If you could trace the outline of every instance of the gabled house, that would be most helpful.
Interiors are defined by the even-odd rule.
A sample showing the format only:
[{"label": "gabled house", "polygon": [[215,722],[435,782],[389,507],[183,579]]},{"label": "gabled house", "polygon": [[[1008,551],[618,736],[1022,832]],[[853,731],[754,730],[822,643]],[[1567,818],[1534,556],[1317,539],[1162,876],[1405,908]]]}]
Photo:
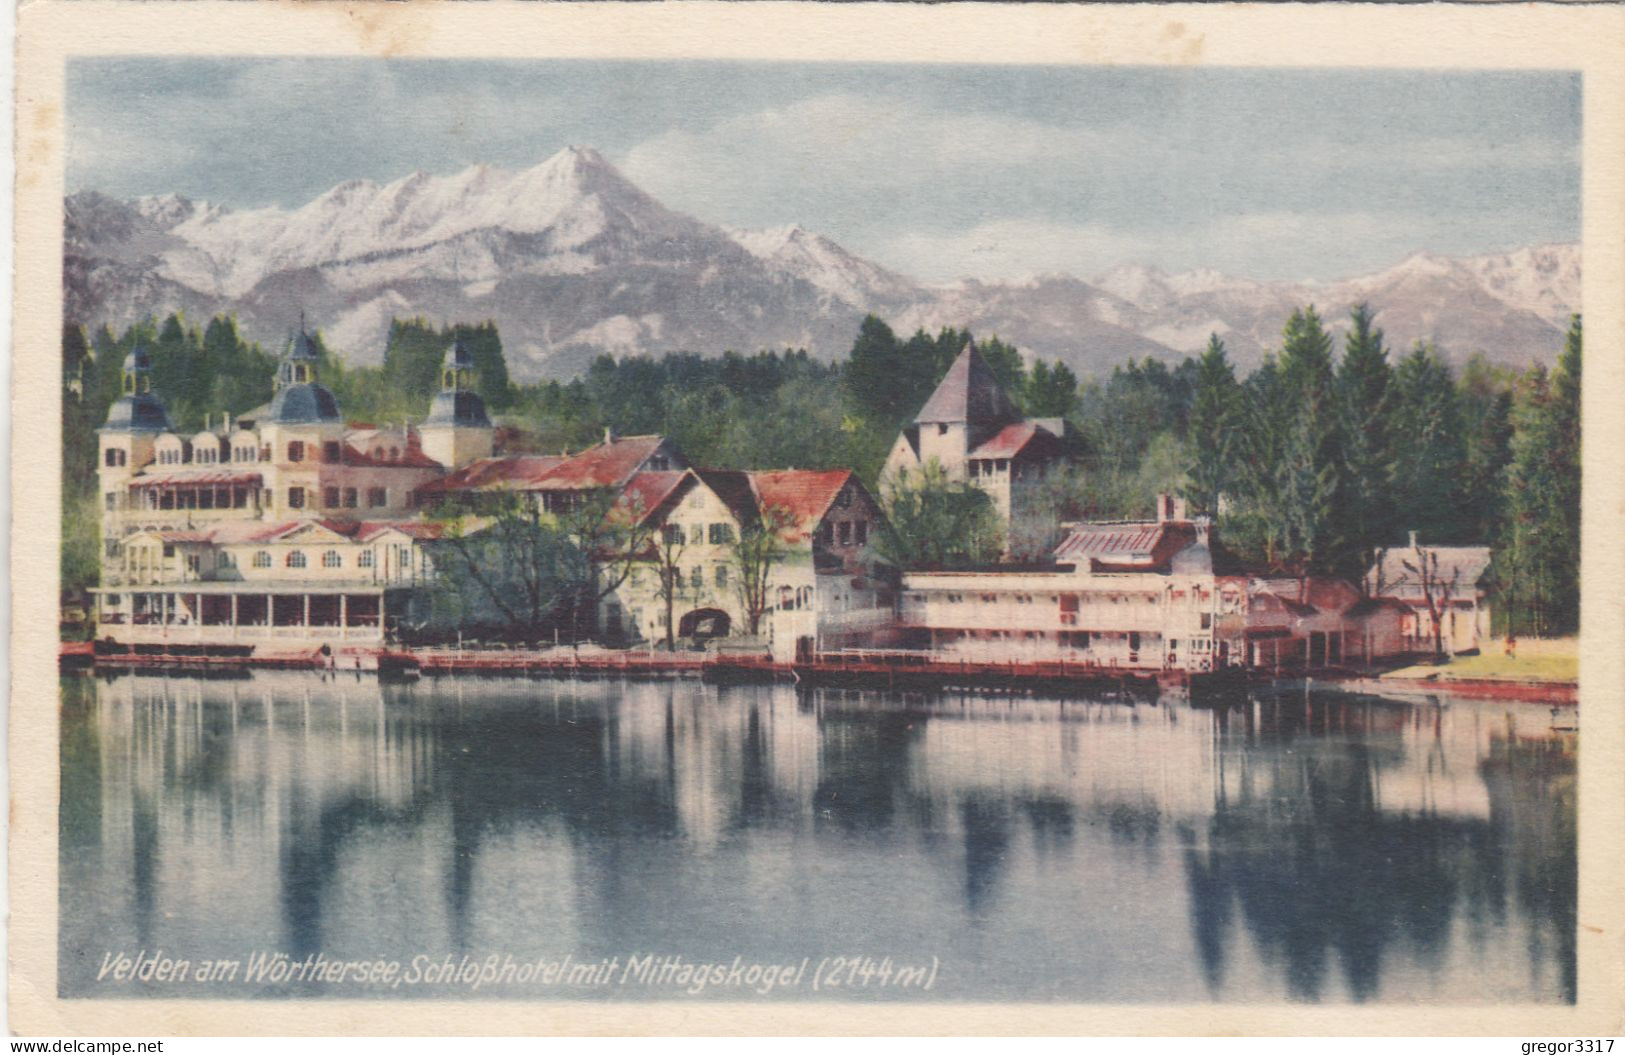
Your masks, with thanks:
[{"label": "gabled house", "polygon": [[1410,532],[1408,545],[1381,551],[1365,579],[1369,596],[1399,602],[1410,611],[1401,631],[1411,652],[1433,652],[1436,623],[1441,647],[1447,655],[1481,650],[1491,638],[1492,553],[1488,546],[1421,546],[1416,532]]},{"label": "gabled house", "polygon": [[[879,506],[850,470],[786,470],[780,471],[688,470],[640,473],[630,481],[622,500],[649,520],[647,551],[600,613],[605,626],[620,625],[629,640],[662,643],[668,634],[689,644],[705,637],[749,636],[752,614],[757,618],[756,636],[778,658],[873,642],[893,627],[895,574],[873,552],[882,524]],[[771,530],[773,544],[759,547],[739,545],[749,534]]]}]

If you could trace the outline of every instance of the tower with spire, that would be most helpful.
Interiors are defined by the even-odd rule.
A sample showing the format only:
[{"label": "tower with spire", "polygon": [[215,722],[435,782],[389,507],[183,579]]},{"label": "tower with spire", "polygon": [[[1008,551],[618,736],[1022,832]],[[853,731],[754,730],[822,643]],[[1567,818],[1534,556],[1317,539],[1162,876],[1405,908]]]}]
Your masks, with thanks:
[{"label": "tower with spire", "polygon": [[441,388],[432,401],[429,414],[419,429],[424,453],[448,469],[460,469],[479,459],[492,456],[494,442],[494,430],[483,399],[475,389],[474,354],[459,335],[446,350],[441,371]]},{"label": "tower with spire", "polygon": [[967,344],[913,421],[903,428],[888,457],[880,477],[884,487],[935,462],[952,482],[969,482],[988,494],[1006,525],[1022,515],[1047,471],[1068,457],[1067,426],[1062,418],[1024,418],[975,344]]}]

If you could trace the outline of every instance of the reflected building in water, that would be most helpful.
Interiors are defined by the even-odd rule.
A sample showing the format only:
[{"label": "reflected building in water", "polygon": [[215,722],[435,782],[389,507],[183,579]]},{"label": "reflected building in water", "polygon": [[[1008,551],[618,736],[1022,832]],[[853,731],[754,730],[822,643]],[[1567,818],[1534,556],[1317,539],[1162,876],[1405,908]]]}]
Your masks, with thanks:
[{"label": "reflected building in water", "polygon": [[266,949],[343,957],[505,953],[590,959],[650,951],[695,960],[865,954],[942,961],[940,996],[1084,1001],[1291,1000],[1492,1001],[1574,997],[1574,839],[1571,753],[1509,737],[1502,709],[1452,700],[1431,706],[1350,697],[1260,698],[1218,712],[1163,705],[954,696],[915,698],[697,684],[445,679],[395,687],[357,678],[265,673],[240,681],[67,678],[64,683],[61,982],[64,995],[113,995],[94,981],[103,951],[127,946],[204,959]]}]

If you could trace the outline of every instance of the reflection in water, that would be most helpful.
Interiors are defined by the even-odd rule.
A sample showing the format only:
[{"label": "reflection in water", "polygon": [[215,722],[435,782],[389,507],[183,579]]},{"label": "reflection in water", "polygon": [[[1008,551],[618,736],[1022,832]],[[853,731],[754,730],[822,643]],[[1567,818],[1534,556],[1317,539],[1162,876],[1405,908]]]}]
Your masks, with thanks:
[{"label": "reflection in water", "polygon": [[[1434,1002],[1573,1000],[1576,875],[1572,742],[1551,739],[1539,708],[1448,700],[1426,704],[1321,695],[1243,699],[1226,708],[949,696],[929,698],[671,682],[630,684],[444,679],[396,687],[358,678],[266,673],[239,681],[66,677],[62,684],[61,991],[66,995],[370,995],[305,981],[217,984],[192,991],[100,979],[108,952],[244,960],[256,950],[345,958],[508,954],[590,961],[652,952],[696,961],[866,955],[943,965],[932,996],[1105,1001],[1300,1000]],[[649,996],[649,992],[497,989],[482,996]]]}]

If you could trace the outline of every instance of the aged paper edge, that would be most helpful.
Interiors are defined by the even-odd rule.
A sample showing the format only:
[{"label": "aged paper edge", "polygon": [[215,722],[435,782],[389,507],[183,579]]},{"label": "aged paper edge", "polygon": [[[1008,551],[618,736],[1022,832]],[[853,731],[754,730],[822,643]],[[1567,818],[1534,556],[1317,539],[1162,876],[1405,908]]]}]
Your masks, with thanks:
[{"label": "aged paper edge", "polygon": [[[1625,8],[1548,6],[1184,5],[1053,7],[684,3],[679,5],[347,4],[33,0],[18,12],[15,332],[14,337],[10,910],[10,1012],[13,1031],[26,1035],[242,1035],[787,1034],[1589,1035],[1625,1033],[1625,726],[1625,551],[1613,536],[1625,519],[1625,296]],[[947,1004],[892,1005],[631,1003],[156,1001],[59,1000],[56,995],[58,728],[55,646],[59,480],[57,474],[65,60],[87,54],[235,54],[392,57],[627,58],[967,63],[1567,69],[1583,73],[1583,303],[1585,307],[1583,617],[1581,672],[1584,743],[1580,755],[1579,991],[1576,1006],[1380,1006]]]}]

